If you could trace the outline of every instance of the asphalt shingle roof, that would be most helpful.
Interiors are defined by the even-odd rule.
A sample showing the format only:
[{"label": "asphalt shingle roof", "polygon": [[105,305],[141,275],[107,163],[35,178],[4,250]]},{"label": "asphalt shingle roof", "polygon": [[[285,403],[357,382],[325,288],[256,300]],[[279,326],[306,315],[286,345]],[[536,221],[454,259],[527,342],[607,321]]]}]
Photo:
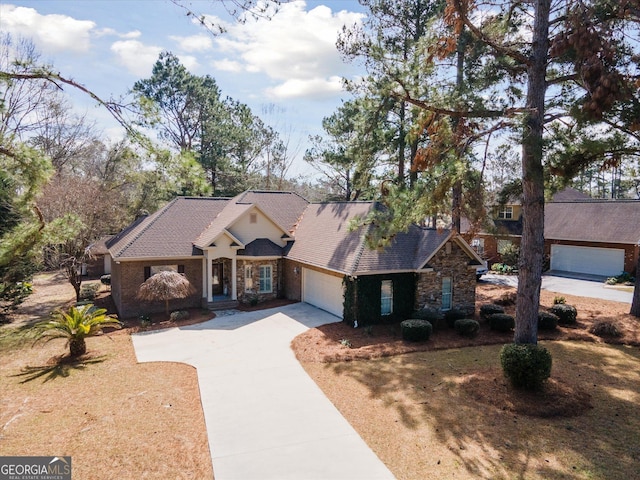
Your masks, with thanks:
[{"label": "asphalt shingle roof", "polygon": [[286,257],[291,259],[355,276],[368,273],[387,271],[413,271],[422,267],[425,263],[450,236],[450,230],[440,231],[411,226],[407,232],[398,233],[386,248],[370,249],[365,244],[366,229],[372,227],[361,227],[353,231],[348,228],[352,219],[366,216],[376,204],[370,202],[345,202],[346,203],[310,204],[305,210],[295,235],[296,240]]},{"label": "asphalt shingle roof", "polygon": [[152,215],[138,220],[106,244],[113,258],[178,257],[190,256],[194,254],[193,241],[215,218],[229,201],[229,199],[198,197],[199,198],[179,197],[170,202]]},{"label": "asphalt shingle roof", "polygon": [[591,201],[559,202],[545,204],[545,239],[609,243],[640,244],[640,201],[589,200]]}]

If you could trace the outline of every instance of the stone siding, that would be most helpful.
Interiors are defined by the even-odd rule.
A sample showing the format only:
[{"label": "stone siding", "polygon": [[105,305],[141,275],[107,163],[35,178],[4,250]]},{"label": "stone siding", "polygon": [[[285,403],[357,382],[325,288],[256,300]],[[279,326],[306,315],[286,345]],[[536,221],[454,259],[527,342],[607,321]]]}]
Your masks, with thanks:
[{"label": "stone siding", "polygon": [[169,302],[170,311],[201,306],[202,288],[202,258],[190,260],[176,260],[144,261],[112,263],[112,296],[120,317],[125,318],[130,318],[145,314],[163,312],[165,308],[165,302],[143,302],[137,298],[137,293],[140,286],[144,281],[145,267],[173,264],[184,265],[184,273],[197,292],[185,299],[176,299]]},{"label": "stone siding", "polygon": [[[282,260],[278,259],[268,260],[245,260],[237,259],[237,266],[236,276],[237,284],[237,297],[239,302],[246,303],[251,303],[256,301],[259,303],[268,300],[279,298],[282,289],[281,266]],[[259,266],[270,265],[272,270],[272,292],[266,293],[259,293]],[[245,286],[245,266],[252,265],[252,287],[248,289]]]},{"label": "stone siding", "polygon": [[[448,277],[452,278],[452,306],[475,304],[476,279],[476,269],[469,266],[470,259],[463,249],[454,241],[449,241],[450,247],[443,246],[429,262],[434,271],[419,273],[416,284],[415,309],[420,309],[426,306],[441,308],[442,304],[442,278]],[[450,253],[446,252],[450,248]]]}]

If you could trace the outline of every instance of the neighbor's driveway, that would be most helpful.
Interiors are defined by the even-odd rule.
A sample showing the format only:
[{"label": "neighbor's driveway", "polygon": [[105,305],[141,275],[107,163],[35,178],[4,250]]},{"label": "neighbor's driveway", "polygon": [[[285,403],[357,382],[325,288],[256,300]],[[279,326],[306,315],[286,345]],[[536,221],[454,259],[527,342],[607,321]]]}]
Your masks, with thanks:
[{"label": "neighbor's driveway", "polygon": [[325,480],[340,479],[391,479],[395,478],[300,366],[290,347],[291,339],[310,328],[338,321],[337,317],[303,303],[273,309],[222,316],[198,325],[140,334],[132,336],[138,362],[171,361],[187,363],[196,367],[216,480],[285,479]]},{"label": "neighbor's driveway", "polygon": [[[631,304],[632,300],[633,292],[629,292],[610,287],[605,285],[603,279],[591,280],[584,279],[570,278],[564,276],[545,274],[542,278],[542,284],[540,288],[557,293],[609,300]],[[518,281],[517,276],[513,275],[498,275],[489,273],[484,275],[481,280],[490,283],[517,287]]]}]

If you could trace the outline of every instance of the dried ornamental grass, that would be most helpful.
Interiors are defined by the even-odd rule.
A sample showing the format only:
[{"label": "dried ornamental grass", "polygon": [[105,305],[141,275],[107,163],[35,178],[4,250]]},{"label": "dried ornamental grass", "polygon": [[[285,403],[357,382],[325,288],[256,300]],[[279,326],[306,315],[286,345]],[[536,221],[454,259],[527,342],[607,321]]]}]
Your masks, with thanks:
[{"label": "dried ornamental grass", "polygon": [[147,301],[165,301],[165,312],[169,315],[169,300],[186,298],[195,293],[195,289],[184,275],[173,271],[162,271],[150,277],[140,286],[137,297],[142,300]]}]

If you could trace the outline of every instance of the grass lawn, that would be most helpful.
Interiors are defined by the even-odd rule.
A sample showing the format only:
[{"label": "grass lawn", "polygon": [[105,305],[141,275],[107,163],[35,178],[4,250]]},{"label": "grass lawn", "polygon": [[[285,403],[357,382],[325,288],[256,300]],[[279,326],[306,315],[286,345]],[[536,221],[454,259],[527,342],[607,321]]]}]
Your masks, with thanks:
[{"label": "grass lawn", "polygon": [[551,351],[554,361],[552,377],[561,380],[564,386],[557,401],[561,403],[576,400],[562,395],[579,396],[578,410],[571,412],[560,406],[561,416],[542,418],[523,413],[534,399],[522,398],[510,391],[501,373],[498,356],[500,345],[411,353],[390,357],[334,363],[304,362],[304,368],[398,479],[570,479],[638,479],[640,455],[640,352],[637,347],[612,346],[603,344],[563,341],[542,343]]},{"label": "grass lawn", "polygon": [[[129,332],[125,330],[87,339],[88,352],[79,362],[70,363],[63,358],[67,353],[64,340],[55,340],[32,348],[33,341],[15,333],[20,330],[13,325],[0,326],[0,455],[55,455],[72,457],[73,479],[210,479],[214,477],[195,369],[185,364],[167,363],[137,363]],[[19,323],[24,324],[48,317],[46,313],[73,300],[74,295],[72,287],[58,276],[49,274],[36,277],[35,293],[16,314]]]}]

